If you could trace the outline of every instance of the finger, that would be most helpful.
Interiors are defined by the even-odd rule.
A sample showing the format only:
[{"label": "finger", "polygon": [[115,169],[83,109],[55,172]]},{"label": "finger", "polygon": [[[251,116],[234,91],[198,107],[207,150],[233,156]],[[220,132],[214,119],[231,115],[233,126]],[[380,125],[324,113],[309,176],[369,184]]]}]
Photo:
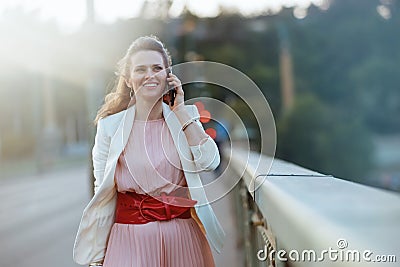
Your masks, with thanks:
[{"label": "finger", "polygon": [[169,81],[169,85],[173,85],[177,87],[181,87],[181,85],[180,81],[172,80],[174,81]]},{"label": "finger", "polygon": [[179,81],[179,79],[176,75],[172,74],[171,73],[169,77],[166,78],[168,79],[172,79],[170,80],[174,79]]},{"label": "finger", "polygon": [[171,78],[167,78],[167,81],[175,81],[180,82],[180,80],[179,79],[174,77],[169,77]]},{"label": "finger", "polygon": [[174,87],[177,91],[178,94],[183,94],[183,89],[180,83],[171,82],[170,81],[169,86]]}]

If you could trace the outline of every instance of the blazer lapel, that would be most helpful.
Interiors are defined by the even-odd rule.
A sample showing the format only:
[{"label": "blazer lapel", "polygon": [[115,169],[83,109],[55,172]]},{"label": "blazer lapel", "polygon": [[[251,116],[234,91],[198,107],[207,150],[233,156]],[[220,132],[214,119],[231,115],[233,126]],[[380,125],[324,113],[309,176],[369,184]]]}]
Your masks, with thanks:
[{"label": "blazer lapel", "polygon": [[121,121],[116,131],[111,140],[110,146],[110,150],[109,159],[113,160],[112,159],[118,158],[125,146],[128,140],[130,132],[132,128],[133,123],[135,114],[135,104],[124,111],[125,112]]},{"label": "blazer lapel", "polygon": [[[135,105],[125,110],[121,121],[115,133],[111,139],[109,151],[109,155],[107,161],[105,169],[104,184],[102,187],[107,188],[111,188],[115,186],[114,177],[116,166],[118,159],[126,144],[128,140],[130,132],[132,128],[133,123],[135,114]],[[108,193],[106,189],[102,191]]]},{"label": "blazer lapel", "polygon": [[191,153],[188,142],[187,141],[185,135],[181,129],[181,124],[176,116],[174,112],[172,112],[170,108],[167,104],[163,103],[163,113],[165,120],[173,139],[175,146],[177,149],[184,171],[194,171]]},{"label": "blazer lapel", "polygon": [[133,124],[136,111],[136,107],[134,104],[133,106],[127,109],[125,119],[122,128],[123,128],[122,133],[122,144],[121,153],[122,151],[126,145],[132,129]]}]

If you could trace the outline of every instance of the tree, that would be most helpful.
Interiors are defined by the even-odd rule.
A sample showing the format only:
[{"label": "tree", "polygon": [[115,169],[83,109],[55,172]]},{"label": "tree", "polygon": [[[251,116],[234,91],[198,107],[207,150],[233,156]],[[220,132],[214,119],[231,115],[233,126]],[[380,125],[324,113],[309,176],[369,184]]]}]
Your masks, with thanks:
[{"label": "tree", "polygon": [[328,174],[332,174],[338,177],[359,181],[361,181],[371,167],[372,144],[368,133],[357,119],[350,118],[344,114],[339,113],[326,106],[314,96],[307,94],[297,98],[293,108],[289,113],[284,115],[278,125],[278,134],[277,157],[282,158],[317,171]]},{"label": "tree", "polygon": [[396,7],[398,0],[385,5],[392,11],[392,16],[388,19],[383,18],[377,11],[377,7],[382,5],[383,1],[375,0],[371,1],[355,0],[348,1],[336,0],[326,12],[311,8],[307,17],[301,21],[288,17],[284,19],[289,22],[295,66],[296,88],[299,92],[313,92],[318,98],[340,110],[344,110],[350,114],[361,114],[368,128],[377,133],[394,133],[400,131],[400,124],[394,118],[400,117],[400,92],[399,88],[400,78],[398,64],[400,60],[400,37],[398,30],[400,23],[400,17]]}]

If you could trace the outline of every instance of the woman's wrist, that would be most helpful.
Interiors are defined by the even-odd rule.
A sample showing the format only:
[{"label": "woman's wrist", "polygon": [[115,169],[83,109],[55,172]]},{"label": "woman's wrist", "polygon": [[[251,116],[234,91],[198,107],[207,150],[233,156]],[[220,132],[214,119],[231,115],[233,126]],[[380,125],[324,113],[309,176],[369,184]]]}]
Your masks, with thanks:
[{"label": "woman's wrist", "polygon": [[181,104],[177,106],[172,109],[173,112],[177,115],[181,114],[182,113],[187,113],[187,111],[184,104]]},{"label": "woman's wrist", "polygon": [[191,119],[185,122],[182,126],[182,131],[185,131],[188,126],[198,120],[197,118],[191,118]]},{"label": "woman's wrist", "polygon": [[189,113],[185,107],[185,105],[181,105],[177,107],[173,110],[173,111],[176,116],[181,123],[182,124],[184,124],[191,119],[191,117]]}]

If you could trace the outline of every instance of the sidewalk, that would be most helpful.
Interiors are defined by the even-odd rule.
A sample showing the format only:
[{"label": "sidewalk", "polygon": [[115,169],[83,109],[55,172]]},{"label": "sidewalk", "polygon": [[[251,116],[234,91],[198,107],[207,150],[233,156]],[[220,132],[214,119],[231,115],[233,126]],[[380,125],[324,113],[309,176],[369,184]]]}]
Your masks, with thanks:
[{"label": "sidewalk", "polygon": [[[224,246],[220,254],[219,254],[213,250],[216,266],[221,267],[227,266],[234,267],[240,267],[244,266],[244,257],[243,252],[244,248],[240,239],[237,227],[237,220],[235,212],[234,199],[234,191],[231,191],[218,200],[213,202],[211,205],[226,234],[226,238]],[[224,174],[220,177],[214,172],[201,173],[203,184],[207,184],[218,178],[218,181],[224,181],[225,179],[229,179],[228,174]],[[212,187],[212,192],[223,192],[229,190],[223,182],[219,182],[217,183],[213,183]],[[225,167],[221,166],[222,171]],[[208,197],[210,195],[208,191],[207,193]]]}]

